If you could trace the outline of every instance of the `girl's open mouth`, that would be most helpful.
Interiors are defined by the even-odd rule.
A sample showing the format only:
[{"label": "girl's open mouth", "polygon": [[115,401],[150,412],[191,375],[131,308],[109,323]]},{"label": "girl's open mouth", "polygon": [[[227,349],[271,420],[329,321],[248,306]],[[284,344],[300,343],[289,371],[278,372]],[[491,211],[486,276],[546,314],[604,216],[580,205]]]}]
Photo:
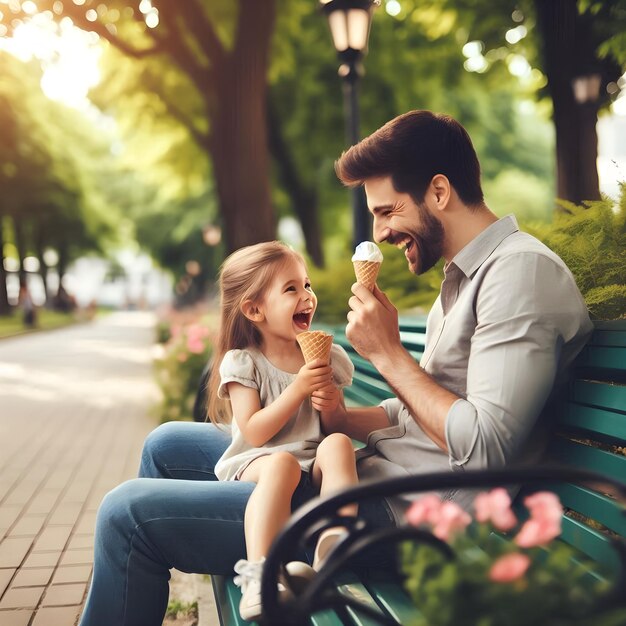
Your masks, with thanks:
[{"label": "girl's open mouth", "polygon": [[306,330],[309,328],[311,319],[311,311],[307,312],[301,312],[294,314],[293,319],[294,323],[299,329]]}]

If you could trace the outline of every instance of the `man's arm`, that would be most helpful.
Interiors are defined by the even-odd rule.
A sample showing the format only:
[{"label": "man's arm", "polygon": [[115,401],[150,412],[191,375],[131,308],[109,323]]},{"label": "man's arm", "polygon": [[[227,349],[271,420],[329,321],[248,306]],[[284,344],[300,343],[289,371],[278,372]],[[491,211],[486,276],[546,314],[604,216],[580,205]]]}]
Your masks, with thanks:
[{"label": "man's arm", "polygon": [[376,285],[373,294],[357,282],[352,288],[354,295],[350,300],[351,310],[348,314],[348,324],[346,330],[346,336],[360,355],[370,360],[427,435],[444,451],[448,451],[445,430],[446,418],[451,407],[459,397],[437,384],[419,365],[402,345],[399,332],[397,310],[384,294]]}]

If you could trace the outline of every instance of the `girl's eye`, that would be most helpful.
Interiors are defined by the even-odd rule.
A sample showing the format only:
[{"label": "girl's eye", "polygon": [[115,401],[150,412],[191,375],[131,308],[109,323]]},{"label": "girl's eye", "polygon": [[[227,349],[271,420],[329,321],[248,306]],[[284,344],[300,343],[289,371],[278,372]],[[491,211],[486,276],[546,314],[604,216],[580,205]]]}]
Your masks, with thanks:
[{"label": "girl's eye", "polygon": [[305,289],[310,290],[312,289],[311,284],[307,282],[306,284],[305,282]]},{"label": "girl's eye", "polygon": [[296,291],[295,286],[290,286],[288,287],[287,287],[286,291]]}]

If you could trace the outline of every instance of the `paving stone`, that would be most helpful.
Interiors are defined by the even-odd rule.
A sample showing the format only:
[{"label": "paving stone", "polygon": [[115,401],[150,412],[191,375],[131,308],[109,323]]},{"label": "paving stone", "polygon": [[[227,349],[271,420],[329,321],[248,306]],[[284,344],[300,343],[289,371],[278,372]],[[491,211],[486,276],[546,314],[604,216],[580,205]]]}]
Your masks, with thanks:
[{"label": "paving stone", "polygon": [[74,626],[76,623],[81,612],[81,606],[71,606],[67,607],[47,607],[39,609],[36,614],[31,626]]},{"label": "paving stone", "polygon": [[40,551],[55,550],[62,550],[65,546],[72,530],[72,526],[47,526],[45,529],[37,539],[34,546],[34,550]]},{"label": "paving stone", "polygon": [[14,588],[10,587],[5,593],[0,602],[0,609],[27,608],[36,608],[45,588],[44,586],[38,587]]},{"label": "paving stone", "polygon": [[4,539],[0,544],[0,568],[19,567],[32,544],[32,538],[16,538],[10,537]]},{"label": "paving stone", "polygon": [[51,578],[54,570],[52,567],[45,567],[43,568],[21,568],[13,580],[12,587],[27,587],[47,585]]},{"label": "paving stone", "polygon": [[57,606],[80,605],[85,592],[86,582],[81,583],[52,585],[46,589],[42,602],[42,606]]},{"label": "paving stone", "polygon": [[66,549],[71,550],[75,549],[88,548],[93,549],[94,545],[94,534],[86,534],[78,535],[74,534],[71,538]]},{"label": "paving stone", "polygon": [[[0,569],[0,598],[9,584],[9,582],[13,576],[16,570],[14,569]],[[2,623],[0,620],[0,624]]]},{"label": "paving stone", "polygon": [[72,566],[60,566],[56,571],[51,584],[88,582],[92,569],[92,565],[74,565]]},{"label": "paving stone", "polygon": [[69,550],[64,553],[60,561],[60,565],[68,565],[91,564],[93,560],[93,549],[81,549],[79,550]]},{"label": "paving stone", "polygon": [[61,552],[51,551],[53,552],[32,552],[27,558],[22,567],[36,567],[53,566],[57,564],[61,556]]},{"label": "paving stone", "polygon": [[3,626],[27,626],[33,613],[31,610],[23,610],[25,609],[18,610],[9,609],[5,610],[0,610],[0,624]]},{"label": "paving stone", "polygon": [[17,536],[33,537],[37,535],[41,529],[46,519],[46,514],[41,514],[39,515],[28,515],[23,517],[14,525],[9,534],[10,537],[19,537]]}]

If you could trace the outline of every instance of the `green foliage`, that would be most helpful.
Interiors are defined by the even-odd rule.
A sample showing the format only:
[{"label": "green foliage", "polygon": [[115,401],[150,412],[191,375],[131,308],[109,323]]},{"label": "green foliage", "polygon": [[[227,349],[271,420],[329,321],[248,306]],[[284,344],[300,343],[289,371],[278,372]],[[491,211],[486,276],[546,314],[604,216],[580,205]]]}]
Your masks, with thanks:
[{"label": "green foliage", "polygon": [[599,201],[587,202],[581,207],[568,202],[558,201],[563,210],[557,212],[552,225],[535,227],[533,233],[560,256],[571,270],[586,301],[592,316],[597,319],[614,319],[626,316],[626,183],[620,183],[621,197],[617,206],[608,198]]},{"label": "green foliage", "polygon": [[165,617],[172,619],[180,619],[198,616],[198,602],[189,603],[176,599],[168,603],[168,605]]},{"label": "green foliage", "polygon": [[205,326],[198,324],[191,324],[186,326],[173,326],[167,332],[161,324],[158,329],[158,337],[160,341],[169,333],[169,338],[164,347],[163,356],[155,361],[155,368],[156,378],[162,392],[163,399],[159,411],[162,422],[192,418],[194,401],[201,376],[210,356],[212,349],[209,339],[209,332]]},{"label": "green foliage", "polygon": [[540,178],[531,173],[516,169],[504,169],[491,180],[485,181],[484,190],[486,203],[497,215],[502,216],[512,213],[520,220],[530,220],[542,222],[549,222],[552,218],[554,203],[552,185],[544,178]]},{"label": "green foliage", "polygon": [[[402,251],[392,246],[385,245],[383,250],[385,259],[381,267],[377,283],[390,299],[400,312],[415,311],[427,311],[434,301],[438,293],[442,279],[442,263],[423,275],[417,277],[408,270],[407,262]],[[316,315],[316,321],[328,323],[338,323],[345,320],[349,308],[348,301],[351,296],[350,286],[356,281],[350,253],[346,252],[343,259],[332,264],[332,267],[324,270],[309,268],[313,288],[318,298],[318,307]]]}]

